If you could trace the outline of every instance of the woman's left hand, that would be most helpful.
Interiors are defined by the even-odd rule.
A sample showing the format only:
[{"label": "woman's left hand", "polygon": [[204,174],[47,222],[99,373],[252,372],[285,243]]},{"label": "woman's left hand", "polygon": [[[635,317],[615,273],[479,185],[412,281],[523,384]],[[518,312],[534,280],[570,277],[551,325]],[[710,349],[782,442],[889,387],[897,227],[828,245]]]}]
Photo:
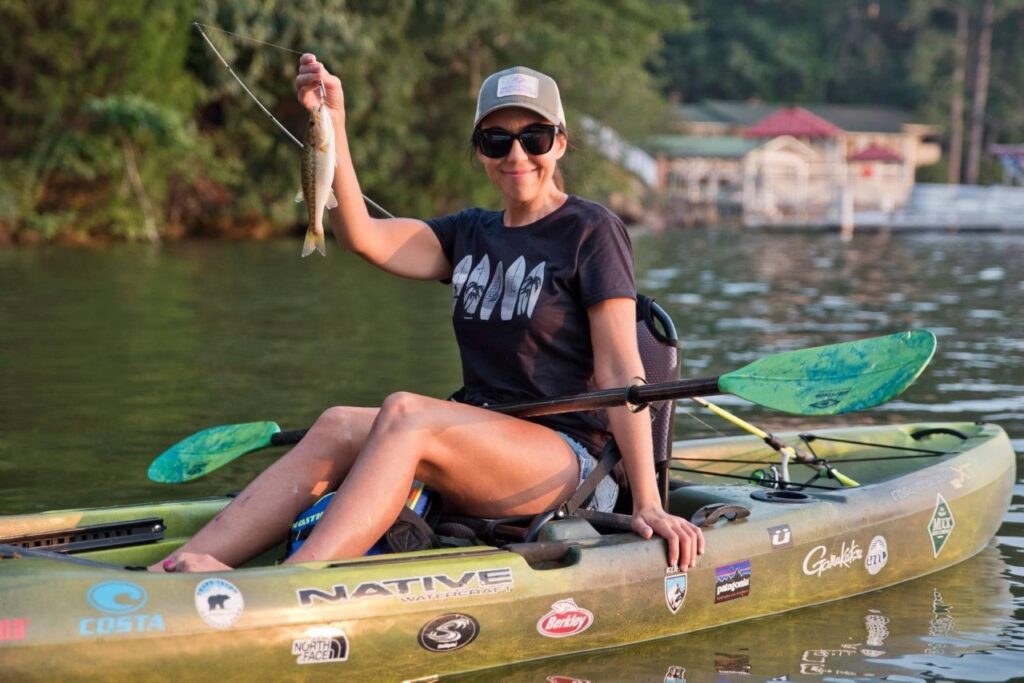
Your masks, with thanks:
[{"label": "woman's left hand", "polygon": [[655,534],[667,540],[669,565],[684,571],[695,566],[697,556],[704,552],[704,538],[700,528],[682,518],[670,514],[659,506],[653,506],[635,510],[632,519],[632,527],[635,533],[646,539],[650,539]]}]

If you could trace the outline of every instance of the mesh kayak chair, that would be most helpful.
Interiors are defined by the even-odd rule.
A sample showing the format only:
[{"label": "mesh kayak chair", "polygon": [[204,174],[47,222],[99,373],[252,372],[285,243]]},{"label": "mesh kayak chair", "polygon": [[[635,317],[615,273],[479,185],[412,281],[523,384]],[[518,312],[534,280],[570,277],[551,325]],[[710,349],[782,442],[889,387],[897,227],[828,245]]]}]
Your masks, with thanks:
[{"label": "mesh kayak chair", "polygon": [[[570,499],[558,507],[540,514],[496,519],[477,518],[443,513],[434,530],[440,535],[491,544],[531,542],[536,540],[542,527],[551,520],[572,517],[585,519],[598,528],[619,531],[630,531],[632,501],[621,463],[621,455],[612,440],[600,455],[598,464]],[[648,383],[655,383],[678,379],[680,375],[678,335],[668,313],[650,297],[638,295],[636,313],[638,344]],[[669,488],[669,464],[673,438],[674,400],[650,404],[647,409],[651,419],[655,464],[663,507],[667,504]],[[586,510],[583,506],[603,478],[614,470],[621,487],[615,513]]]}]

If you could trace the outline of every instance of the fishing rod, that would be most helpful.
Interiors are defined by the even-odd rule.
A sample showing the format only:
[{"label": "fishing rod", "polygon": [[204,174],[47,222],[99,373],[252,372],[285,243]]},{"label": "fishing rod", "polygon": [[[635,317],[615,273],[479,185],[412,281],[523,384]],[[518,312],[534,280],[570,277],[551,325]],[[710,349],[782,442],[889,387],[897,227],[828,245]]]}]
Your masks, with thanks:
[{"label": "fishing rod", "polygon": [[[299,140],[266,108],[255,94],[250,90],[209,38],[203,30],[203,26],[234,36],[273,47],[296,54],[303,54],[285,47],[214,27],[201,24],[197,21],[193,21],[192,24],[226,69],[255,103],[300,149],[304,149],[304,144]],[[396,217],[364,194],[362,197],[369,206],[387,218],[394,218]],[[321,92],[323,95],[323,86],[321,82]]]}]

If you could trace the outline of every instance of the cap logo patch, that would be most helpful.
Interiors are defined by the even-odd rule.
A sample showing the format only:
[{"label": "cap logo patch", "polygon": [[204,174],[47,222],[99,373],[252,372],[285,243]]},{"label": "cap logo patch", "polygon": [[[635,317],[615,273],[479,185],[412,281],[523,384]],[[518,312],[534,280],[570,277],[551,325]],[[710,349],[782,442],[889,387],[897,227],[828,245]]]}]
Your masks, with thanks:
[{"label": "cap logo patch", "polygon": [[497,91],[496,96],[499,98],[511,96],[524,96],[537,99],[539,90],[539,80],[535,77],[524,74],[509,74],[499,78],[497,85]]}]

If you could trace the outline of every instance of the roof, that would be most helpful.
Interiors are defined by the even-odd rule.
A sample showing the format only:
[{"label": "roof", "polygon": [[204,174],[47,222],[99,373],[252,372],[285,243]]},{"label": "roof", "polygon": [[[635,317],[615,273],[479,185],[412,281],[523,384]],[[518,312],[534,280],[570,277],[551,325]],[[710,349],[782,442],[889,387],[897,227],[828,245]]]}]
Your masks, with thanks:
[{"label": "roof", "polygon": [[875,144],[871,143],[866,147],[859,150],[849,156],[846,160],[856,162],[888,162],[901,163],[903,160],[902,156],[895,152]]},{"label": "roof", "polygon": [[715,136],[711,137],[680,135],[657,135],[646,139],[642,147],[651,153],[662,153],[672,158],[693,157],[741,158],[762,143],[758,141],[736,136]]},{"label": "roof", "polygon": [[[914,117],[910,111],[896,108],[860,105],[806,103],[799,106],[846,131],[859,132],[900,133],[905,125],[914,123]],[[715,123],[743,127],[750,126],[784,107],[793,105],[786,103],[775,103],[708,100],[677,107],[676,112],[681,119],[697,123]]]},{"label": "roof", "polygon": [[842,129],[801,107],[785,107],[756,122],[744,131],[743,135],[747,137],[776,137],[786,135],[797,137],[836,137],[845,133]]}]

